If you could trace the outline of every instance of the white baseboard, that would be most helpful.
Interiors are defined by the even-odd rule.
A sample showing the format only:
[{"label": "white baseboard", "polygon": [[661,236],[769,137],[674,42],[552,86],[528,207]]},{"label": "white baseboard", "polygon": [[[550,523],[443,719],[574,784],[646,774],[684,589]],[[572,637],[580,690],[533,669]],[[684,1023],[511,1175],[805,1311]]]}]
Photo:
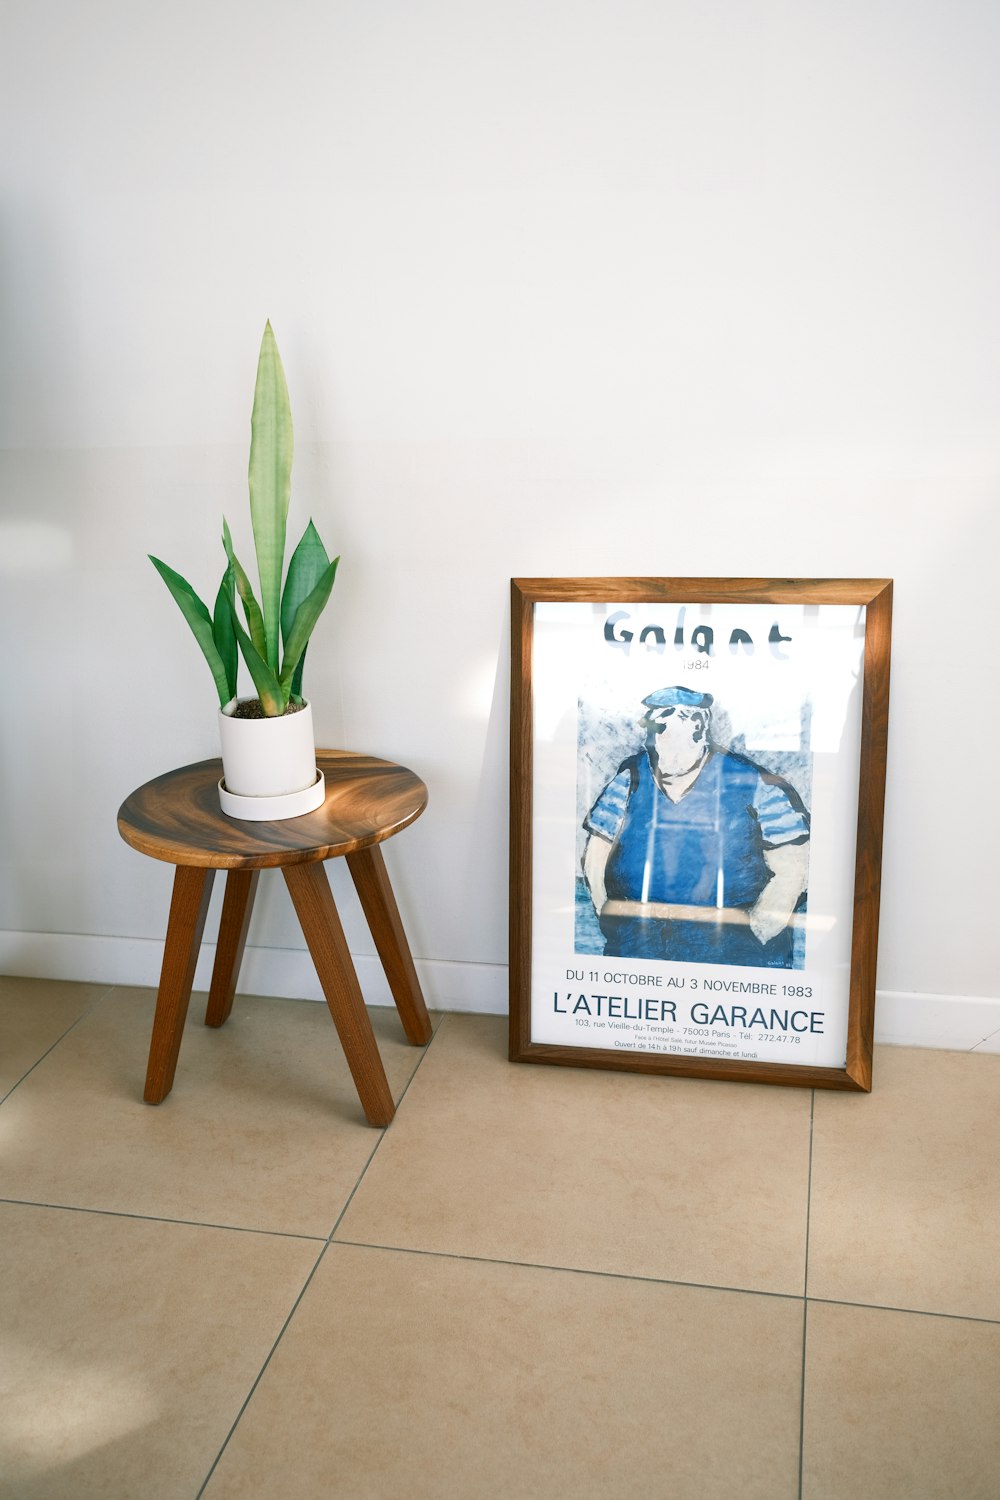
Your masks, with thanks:
[{"label": "white baseboard", "polygon": [[1000,1052],[1000,999],[995,998],[885,991],[877,991],[874,1036],[877,1043],[963,1051]]},{"label": "white baseboard", "polygon": [[[0,973],[121,985],[154,986],[158,983],[163,942],[148,939],[0,931]],[[875,1038],[879,1043],[965,1051],[1000,1052],[1000,998],[880,991],[877,996]],[[434,1010],[506,1015],[508,1004],[506,965],[417,959],[416,967],[428,1006]],[[239,985],[244,992],[287,998],[323,999],[317,977],[307,950],[247,947]],[[370,955],[353,956],[365,1000],[374,1006],[393,1003],[379,960]],[[201,951],[195,977],[195,988],[207,990],[216,946],[206,942]]]},{"label": "white baseboard", "polygon": [[[135,938],[0,931],[0,970],[2,974],[83,981],[113,985],[157,986],[163,951],[163,941]],[[415,964],[427,1004],[433,1010],[505,1014],[507,1010],[507,965],[417,959]],[[246,947],[239,985],[244,993],[322,1001],[323,997],[311,958],[305,949]],[[370,955],[354,955],[355,968],[367,1004],[388,1006],[393,1002],[379,959]],[[215,943],[203,943],[195,975],[195,989],[207,990],[215,957]]]}]

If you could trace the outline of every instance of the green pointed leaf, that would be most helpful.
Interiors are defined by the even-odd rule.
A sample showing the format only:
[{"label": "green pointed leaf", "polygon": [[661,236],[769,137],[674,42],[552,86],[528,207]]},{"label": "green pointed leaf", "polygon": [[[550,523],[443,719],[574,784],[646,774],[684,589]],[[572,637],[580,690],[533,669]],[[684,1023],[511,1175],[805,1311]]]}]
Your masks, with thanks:
[{"label": "green pointed leaf", "polygon": [[150,560],[163,579],[189,625],[207,661],[215,682],[221,704],[225,705],[233,695],[229,690],[229,681],[225,664],[215,641],[211,616],[205,604],[184,578],[151,554]]},{"label": "green pointed leaf", "polygon": [[316,585],[299,606],[285,645],[280,679],[283,689],[290,695],[294,673],[306,649],[313,629],[326,604],[332,589],[340,557],[332,561],[324,571]]},{"label": "green pointed leaf", "polygon": [[256,551],[267,646],[266,655],[271,670],[277,673],[279,654],[279,628],[281,585],[293,450],[292,418],[286,380],[271,325],[267,322],[260,350],[251,423],[252,431],[249,470],[250,504]]},{"label": "green pointed leaf", "polygon": [[[330,559],[311,519],[290,560],[281,602],[281,623],[283,643],[287,643],[300,605],[312,591],[329,565]],[[306,651],[302,651],[291,682],[291,698],[297,701],[301,699],[302,678]]]},{"label": "green pointed leaf", "polygon": [[329,564],[330,559],[311,519],[290,559],[281,602],[281,625],[283,642],[288,638],[298,607],[316,585]]},{"label": "green pointed leaf", "polygon": [[260,607],[257,602],[248,576],[236,557],[233,548],[231,536],[228,524],[224,517],[223,528],[223,542],[230,564],[234,568],[236,586],[243,605],[251,638],[257,651],[266,660],[269,654],[267,646],[264,621]]},{"label": "green pointed leaf", "polygon": [[234,601],[228,601],[235,634],[266,716],[275,717],[282,716],[287,706],[287,698],[280,683],[258,652],[250,637],[239,622]]},{"label": "green pointed leaf", "polygon": [[290,702],[297,704],[304,704],[302,689],[303,670],[308,649],[304,650],[293,675],[290,694]]},{"label": "green pointed leaf", "polygon": [[232,613],[234,604],[235,572],[233,565],[229,563],[224,574],[215,603],[213,618],[213,637],[225,668],[230,697],[235,697],[237,692],[238,658],[237,642],[232,622]]}]

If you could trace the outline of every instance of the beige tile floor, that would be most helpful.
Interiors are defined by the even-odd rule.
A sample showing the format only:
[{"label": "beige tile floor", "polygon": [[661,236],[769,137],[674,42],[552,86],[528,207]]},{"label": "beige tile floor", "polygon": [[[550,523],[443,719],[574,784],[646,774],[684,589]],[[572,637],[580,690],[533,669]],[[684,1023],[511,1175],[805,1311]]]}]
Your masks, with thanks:
[{"label": "beige tile floor", "polygon": [[365,1125],[324,1006],[243,996],[222,1031],[204,1029],[195,997],[173,1094],[157,1109],[140,1102],[153,999],[148,991],[5,978],[0,986],[0,1495],[11,1500],[224,1500],[396,1500],[620,1500],[855,1500],[998,1500],[1000,1488],[1000,1056],[882,1049],[870,1098],[507,1064],[502,1018],[445,1015],[426,1051],[408,1048],[392,1012],[372,1012],[399,1113],[387,1132]]}]

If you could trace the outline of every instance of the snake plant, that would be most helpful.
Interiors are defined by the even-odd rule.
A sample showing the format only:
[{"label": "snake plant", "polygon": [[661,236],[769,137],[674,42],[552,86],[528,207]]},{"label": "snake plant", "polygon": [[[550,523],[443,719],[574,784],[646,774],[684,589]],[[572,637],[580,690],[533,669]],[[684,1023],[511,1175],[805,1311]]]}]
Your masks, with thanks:
[{"label": "snake plant", "polygon": [[[285,376],[270,322],[266,323],[259,357],[252,414],[249,472],[250,506],[259,578],[260,604],[234,551],[229,526],[223,519],[223,542],[227,561],[212,613],[184,578],[151,554],[150,558],[184,615],[208,663],[223,707],[236,696],[238,651],[242,653],[266,718],[284,715],[290,703],[301,703],[303,666],[310,636],[332,590],[339,559],[330,560],[311,519],[292,554],[282,588],[286,528],[293,450],[292,418]],[[235,595],[239,594],[245,625],[238,618]]]}]

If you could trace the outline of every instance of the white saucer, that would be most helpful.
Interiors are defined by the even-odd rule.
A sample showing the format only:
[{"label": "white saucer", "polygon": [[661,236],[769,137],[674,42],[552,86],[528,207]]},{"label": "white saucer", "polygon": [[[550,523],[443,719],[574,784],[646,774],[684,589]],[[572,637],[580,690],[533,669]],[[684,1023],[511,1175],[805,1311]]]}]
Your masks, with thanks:
[{"label": "white saucer", "polygon": [[297,817],[315,810],[325,801],[325,778],[322,770],[317,769],[315,782],[305,789],[277,796],[266,797],[238,795],[227,790],[221,778],[219,782],[219,794],[222,811],[233,818],[245,821],[275,821]]}]

